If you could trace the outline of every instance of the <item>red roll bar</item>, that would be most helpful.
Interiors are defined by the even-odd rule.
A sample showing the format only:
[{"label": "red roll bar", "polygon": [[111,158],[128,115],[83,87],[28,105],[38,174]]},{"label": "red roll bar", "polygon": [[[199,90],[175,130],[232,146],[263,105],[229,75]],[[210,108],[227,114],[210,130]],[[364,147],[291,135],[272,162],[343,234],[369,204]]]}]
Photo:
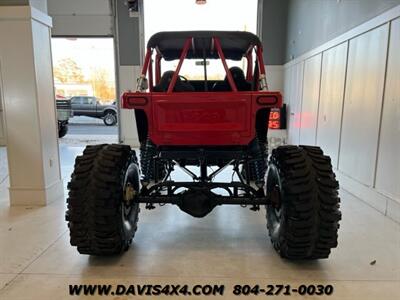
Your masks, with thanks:
[{"label": "red roll bar", "polygon": [[155,65],[155,78],[156,76],[155,80],[156,84],[158,84],[161,78],[161,58],[162,58],[160,54],[158,53],[156,54]]},{"label": "red roll bar", "polygon": [[[149,79],[149,86],[151,92],[154,86],[153,75],[153,67],[152,58],[153,48],[147,48],[147,50],[140,78],[139,77],[138,88],[145,78],[148,71]],[[183,62],[186,57],[189,50],[192,45],[193,38],[188,38],[185,42],[178,64],[168,88],[167,93],[172,93],[177,81]],[[216,48],[218,55],[221,60],[226,73],[227,79],[233,92],[238,92],[237,88],[227,64],[225,56],[222,49],[221,44],[218,38],[214,37],[212,39],[212,45]],[[268,90],[265,72],[265,68],[263,59],[262,48],[261,46],[257,46],[255,50],[258,61],[259,74],[259,82],[262,90]],[[158,52],[155,59],[155,84],[159,83],[161,76],[161,69],[160,64],[162,57]],[[246,78],[248,80],[252,80],[253,78],[252,70],[253,66],[251,51],[252,46],[246,54],[248,64]]]},{"label": "red roll bar", "polygon": [[230,84],[232,91],[237,92],[237,88],[232,76],[232,75],[226,63],[226,60],[222,49],[220,44],[219,39],[214,37],[213,39],[219,56],[222,61],[224,68],[225,69],[229,84]]},{"label": "red roll bar", "polygon": [[180,70],[184,60],[191,45],[192,38],[188,38],[185,43],[180,58],[177,68],[175,71],[171,81],[168,88],[167,93],[172,93],[173,89],[175,86],[177,79],[179,75]]}]

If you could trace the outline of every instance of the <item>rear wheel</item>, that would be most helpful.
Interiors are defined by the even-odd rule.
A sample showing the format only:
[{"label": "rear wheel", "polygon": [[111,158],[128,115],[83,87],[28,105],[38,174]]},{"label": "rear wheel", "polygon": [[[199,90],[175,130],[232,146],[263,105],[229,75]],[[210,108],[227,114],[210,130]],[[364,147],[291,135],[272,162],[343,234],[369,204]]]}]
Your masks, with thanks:
[{"label": "rear wheel", "polygon": [[105,117],[104,115],[103,121],[106,126],[112,126],[116,124],[117,122],[117,118],[115,112],[106,112]]},{"label": "rear wheel", "polygon": [[281,256],[290,259],[314,259],[327,258],[332,248],[337,246],[338,231],[341,214],[339,210],[338,183],[332,170],[330,158],[324,155],[320,147],[302,146],[282,146],[273,150],[269,163],[266,179],[266,192],[272,202],[267,207],[267,227],[274,247]]},{"label": "rear wheel", "polygon": [[[111,255],[120,253],[128,248],[133,238],[137,228],[139,204],[125,201],[124,195],[127,170],[138,164],[135,154],[129,146],[113,144],[114,145],[105,145],[87,146],[82,155],[76,158],[75,168],[68,185],[69,195],[67,200],[68,206],[66,217],[70,231],[70,244],[76,247],[81,254],[102,255]],[[137,182],[130,185],[130,194],[134,195],[132,188],[133,185],[138,193],[139,185],[139,174],[137,174]]]},{"label": "rear wheel", "polygon": [[68,124],[59,124],[58,129],[58,134],[59,138],[61,138],[65,136],[67,134],[68,130]]}]

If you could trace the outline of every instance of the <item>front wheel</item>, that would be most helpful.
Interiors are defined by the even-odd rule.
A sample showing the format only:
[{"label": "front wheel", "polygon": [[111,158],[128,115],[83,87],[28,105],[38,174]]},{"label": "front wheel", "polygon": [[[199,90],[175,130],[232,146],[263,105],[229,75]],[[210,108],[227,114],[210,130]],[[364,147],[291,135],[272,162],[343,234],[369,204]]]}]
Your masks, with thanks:
[{"label": "front wheel", "polygon": [[339,210],[338,183],[332,170],[330,157],[324,155],[320,147],[302,146],[282,146],[272,151],[266,176],[266,193],[271,202],[267,207],[267,227],[274,247],[281,256],[290,259],[314,259],[327,258],[332,248],[337,246],[338,231],[341,214]]},{"label": "front wheel", "polygon": [[104,124],[107,126],[114,126],[117,122],[117,118],[115,113],[113,112],[107,112],[103,119]]}]

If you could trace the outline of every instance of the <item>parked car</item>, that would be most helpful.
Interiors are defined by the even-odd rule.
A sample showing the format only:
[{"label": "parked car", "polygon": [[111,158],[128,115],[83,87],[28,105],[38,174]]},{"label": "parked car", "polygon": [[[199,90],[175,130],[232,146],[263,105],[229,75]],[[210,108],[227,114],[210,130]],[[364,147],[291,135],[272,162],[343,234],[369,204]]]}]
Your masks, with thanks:
[{"label": "parked car", "polygon": [[58,122],[58,132],[59,138],[63,137],[67,134],[68,130],[68,126],[69,118],[72,117],[71,101],[68,99],[56,99],[57,116]]},{"label": "parked car", "polygon": [[117,122],[117,107],[115,104],[107,105],[101,105],[97,98],[93,96],[75,96],[70,99],[73,113],[74,116],[85,116],[103,119],[104,124],[108,126],[114,126]]}]

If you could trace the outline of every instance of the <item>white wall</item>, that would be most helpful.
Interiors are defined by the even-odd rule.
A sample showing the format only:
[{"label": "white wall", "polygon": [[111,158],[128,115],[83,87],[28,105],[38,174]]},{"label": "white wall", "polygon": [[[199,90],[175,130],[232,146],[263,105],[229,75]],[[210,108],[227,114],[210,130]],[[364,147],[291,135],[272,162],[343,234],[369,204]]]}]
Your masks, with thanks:
[{"label": "white wall", "polygon": [[50,35],[51,19],[46,15],[33,8],[26,6],[0,7],[0,41],[1,89],[1,95],[3,99],[7,145],[7,151],[10,186],[10,201],[12,205],[44,205],[63,196],[63,186],[60,169],[59,152],[57,138],[57,128],[50,46]]},{"label": "white wall", "polygon": [[345,81],[347,58],[347,41],[328,50],[323,53],[321,75],[321,85],[319,101],[319,107],[317,133],[317,139],[316,143],[322,147],[327,154],[329,154],[332,160],[332,164],[336,169],[338,166],[339,144],[340,139],[343,104],[343,96]]},{"label": "white wall", "polygon": [[320,82],[321,60],[322,54],[318,54],[306,60],[304,66],[303,91],[301,107],[300,130],[300,137],[299,135],[300,144],[309,145],[315,144],[316,138],[316,130],[317,124],[319,92]]},{"label": "white wall", "polygon": [[330,155],[342,188],[346,189],[390,217],[400,222],[400,71],[400,5],[375,18],[286,64],[284,75],[284,95],[288,104],[289,124],[289,141],[294,144],[308,144],[321,146],[326,154]]},{"label": "white wall", "polygon": [[386,24],[371,31],[350,40],[349,45],[346,87],[345,92],[343,117],[340,149],[339,168],[341,171],[362,183],[372,187],[373,182],[379,135],[380,112],[382,106],[388,36],[389,25]]},{"label": "white wall", "polygon": [[2,93],[2,89],[1,82],[2,84],[1,77],[1,64],[0,67],[0,146],[5,146],[6,144],[5,132],[4,123],[4,106]]},{"label": "white wall", "polygon": [[376,181],[375,186],[381,192],[393,198],[400,199],[400,120],[400,51],[400,18],[392,22],[390,35],[391,35],[387,69],[385,95],[383,107],[381,128],[380,135],[380,143],[377,167]]},{"label": "white wall", "polygon": [[301,111],[303,88],[304,64],[304,60],[290,66],[285,69],[284,78],[284,101],[287,105],[288,121],[287,127],[289,132],[288,141],[291,144],[299,144],[301,116]]}]

